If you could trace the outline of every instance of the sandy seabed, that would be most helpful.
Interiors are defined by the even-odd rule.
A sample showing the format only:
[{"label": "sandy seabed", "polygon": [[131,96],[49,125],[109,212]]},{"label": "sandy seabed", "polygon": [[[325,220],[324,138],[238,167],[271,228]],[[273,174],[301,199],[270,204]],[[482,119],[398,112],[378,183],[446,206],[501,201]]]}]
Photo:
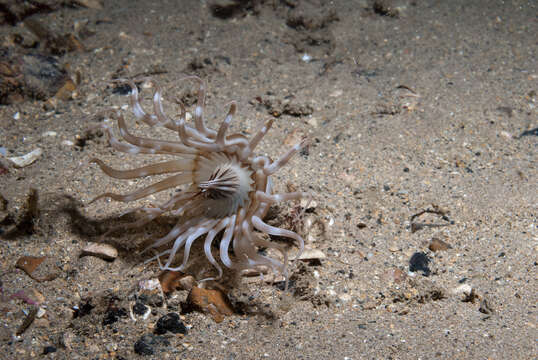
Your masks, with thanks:
[{"label": "sandy seabed", "polygon": [[[69,100],[41,101],[23,94],[23,99],[0,107],[0,144],[9,158],[40,148],[43,154],[32,164],[18,169],[7,164],[0,174],[1,255],[0,359],[105,359],[465,359],[535,359],[537,350],[537,153],[538,118],[536,113],[538,8],[537,1],[460,0],[396,1],[135,1],[73,2],[87,6],[58,6],[49,12],[40,11],[31,17],[59,35],[75,32],[77,49],[55,57],[77,85]],[[206,115],[208,123],[215,128],[224,119],[230,100],[238,101],[238,112],[231,129],[251,135],[266,119],[274,118],[274,126],[257,150],[274,158],[305,135],[310,144],[273,178],[278,191],[293,187],[314,194],[299,230],[309,249],[319,250],[325,257],[292,264],[290,294],[258,278],[247,278],[227,290],[235,313],[218,324],[209,312],[187,311],[185,290],[175,291],[165,296],[140,288],[139,282],[156,278],[160,272],[156,263],[143,264],[146,255],[138,254],[140,242],[169,228],[170,218],[138,230],[112,234],[103,240],[120,252],[114,262],[80,254],[87,243],[99,241],[99,234],[118,223],[117,215],[130,206],[105,200],[88,205],[91,198],[105,191],[125,192],[144,183],[113,180],[86,162],[95,155],[118,169],[149,163],[152,158],[116,153],[92,124],[102,121],[103,111],[129,103],[113,79],[151,76],[162,84],[167,114],[178,117],[177,99],[192,100],[196,86],[181,78],[196,73],[208,83]],[[3,39],[22,37],[24,41],[2,43],[10,51],[48,52],[42,38],[37,48],[27,47],[34,35],[22,22],[4,22],[0,29]],[[155,334],[159,318],[176,312],[188,333]],[[286,228],[296,208],[292,202],[275,207],[273,223]],[[46,257],[32,277],[15,266],[22,256]],[[127,117],[136,134],[156,137],[163,134]],[[136,303],[151,310],[146,317],[129,314]],[[191,268],[194,277],[212,268],[202,261]],[[153,92],[141,84],[146,106]]]}]

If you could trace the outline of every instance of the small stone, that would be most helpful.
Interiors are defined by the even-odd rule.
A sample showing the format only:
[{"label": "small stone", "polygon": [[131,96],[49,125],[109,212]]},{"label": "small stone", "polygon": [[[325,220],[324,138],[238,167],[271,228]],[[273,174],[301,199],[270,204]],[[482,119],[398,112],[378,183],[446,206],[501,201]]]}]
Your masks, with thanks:
[{"label": "small stone", "polygon": [[127,317],[127,311],[123,308],[110,308],[106,313],[102,323],[104,325],[102,326],[110,325],[118,321],[120,317]]},{"label": "small stone", "polygon": [[107,261],[112,261],[118,257],[118,251],[114,247],[108,244],[104,243],[96,243],[92,242],[83,248],[81,256],[93,256],[101,258]]},{"label": "small stone", "polygon": [[384,276],[388,283],[400,283],[406,280],[407,276],[405,272],[398,268],[391,268],[384,273]]},{"label": "small stone", "polygon": [[59,270],[54,259],[47,257],[43,257],[23,256],[16,262],[16,267],[24,271],[33,279],[39,282],[45,281],[49,281],[53,280],[59,276]]},{"label": "small stone", "polygon": [[431,271],[428,266],[430,262],[430,260],[425,253],[421,252],[415,252],[411,257],[409,261],[409,271],[414,272],[422,271],[420,272],[422,272],[424,276],[429,276],[431,272]]},{"label": "small stone", "polygon": [[45,257],[23,256],[17,260],[16,267],[24,271],[29,275],[31,276],[35,269],[47,258]]},{"label": "small stone", "polygon": [[169,346],[170,342],[166,338],[162,336],[158,336],[151,334],[146,334],[141,337],[134,345],[134,350],[136,354],[143,355],[153,355],[155,352],[154,347],[159,345],[164,346]]},{"label": "small stone", "polygon": [[452,246],[444,241],[437,238],[432,238],[430,242],[428,247],[431,251],[435,252],[440,251],[444,251],[452,248]]},{"label": "small stone", "polygon": [[65,101],[71,99],[73,93],[76,89],[76,86],[74,82],[69,78],[65,81],[65,82],[63,86],[56,92],[55,97],[58,99]]},{"label": "small stone", "polygon": [[212,316],[215,322],[219,323],[223,321],[224,315],[228,316],[233,314],[233,308],[225,294],[218,290],[205,289],[194,286],[191,290],[187,299],[187,303],[191,305],[195,309],[205,312],[209,312]]},{"label": "small stone", "polygon": [[182,273],[177,271],[170,271],[168,270],[161,273],[158,277],[162,288],[163,292],[167,294],[177,289],[189,291],[194,285],[195,281],[194,277]]},{"label": "small stone", "polygon": [[49,345],[50,346],[46,346],[43,351],[43,355],[46,355],[50,353],[53,353],[57,351],[56,347]]},{"label": "small stone", "polygon": [[196,282],[193,276],[188,275],[183,277],[179,280],[179,283],[181,287],[182,290],[185,290],[190,291],[195,284]]},{"label": "small stone", "polygon": [[133,307],[133,311],[136,315],[140,315],[140,316],[145,314],[148,308],[147,306],[140,302],[136,302],[134,306]]},{"label": "small stone", "polygon": [[164,334],[168,331],[177,334],[186,334],[187,330],[185,326],[181,321],[177,313],[168,313],[162,317],[158,320],[154,332],[155,334],[160,335]]}]

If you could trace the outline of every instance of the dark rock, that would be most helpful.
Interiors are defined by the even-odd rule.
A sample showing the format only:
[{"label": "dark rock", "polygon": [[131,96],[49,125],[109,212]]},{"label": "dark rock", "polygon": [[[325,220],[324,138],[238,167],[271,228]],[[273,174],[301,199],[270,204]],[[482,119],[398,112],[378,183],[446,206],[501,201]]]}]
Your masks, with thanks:
[{"label": "dark rock", "polygon": [[112,308],[107,311],[103,320],[103,326],[110,325],[118,321],[120,317],[127,317],[127,311],[123,308]]},{"label": "dark rock", "polygon": [[146,334],[141,337],[134,345],[134,350],[136,354],[143,355],[153,355],[155,352],[154,348],[158,346],[169,346],[170,342],[164,337],[151,334]]},{"label": "dark rock", "polygon": [[163,304],[163,298],[158,294],[142,294],[138,296],[138,301],[136,302],[140,302],[142,304],[147,305],[153,307],[161,307]]},{"label": "dark rock", "polygon": [[154,333],[160,335],[164,334],[168,331],[176,334],[180,333],[182,334],[186,334],[187,330],[183,323],[181,322],[177,313],[168,313],[162,317],[158,320],[155,328]]},{"label": "dark rock", "polygon": [[84,302],[86,303],[82,303],[78,305],[79,306],[73,308],[74,310],[73,318],[83,317],[84,316],[90,314],[91,310],[95,307],[88,301]]},{"label": "dark rock", "polygon": [[143,315],[145,314],[147,310],[147,306],[140,302],[136,302],[136,303],[133,307],[133,312],[137,315]]},{"label": "dark rock", "polygon": [[430,260],[425,253],[421,252],[417,252],[412,255],[412,256],[409,261],[409,270],[412,272],[416,272],[420,271],[422,272],[424,276],[429,276],[431,272],[431,271],[428,266],[430,262]]},{"label": "dark rock", "polygon": [[56,352],[57,351],[56,347],[52,346],[46,346],[43,351],[43,355],[47,355],[47,354]]}]

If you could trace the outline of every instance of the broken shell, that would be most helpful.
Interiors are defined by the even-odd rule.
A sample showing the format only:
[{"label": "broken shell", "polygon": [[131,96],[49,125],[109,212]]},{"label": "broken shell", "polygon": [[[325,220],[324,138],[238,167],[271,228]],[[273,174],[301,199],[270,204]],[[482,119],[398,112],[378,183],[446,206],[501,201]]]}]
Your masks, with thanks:
[{"label": "broken shell", "polygon": [[321,250],[317,249],[310,249],[306,248],[303,252],[298,258],[300,260],[309,260],[322,259],[326,259],[326,256]]},{"label": "broken shell", "polygon": [[108,244],[104,243],[94,243],[92,242],[82,249],[82,256],[88,255],[91,256],[99,257],[105,260],[109,261],[113,261],[118,256],[118,252],[115,248]]},{"label": "broken shell", "polygon": [[154,278],[154,279],[143,280],[139,281],[139,285],[140,289],[145,290],[149,290],[149,291],[157,289],[161,286],[160,285],[159,279]]},{"label": "broken shell", "polygon": [[15,167],[20,168],[26,167],[34,162],[42,155],[42,151],[40,148],[36,148],[36,149],[24,155],[15,157],[8,157],[7,159],[14,164]]},{"label": "broken shell", "polygon": [[471,301],[474,299],[475,295],[474,289],[468,284],[464,284],[452,289],[451,293],[462,301],[466,302]]}]

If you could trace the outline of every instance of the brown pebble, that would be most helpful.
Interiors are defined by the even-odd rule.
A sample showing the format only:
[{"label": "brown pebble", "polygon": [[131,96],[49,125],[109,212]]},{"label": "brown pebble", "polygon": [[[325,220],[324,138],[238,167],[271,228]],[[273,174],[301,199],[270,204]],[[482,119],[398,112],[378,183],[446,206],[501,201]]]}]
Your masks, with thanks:
[{"label": "brown pebble", "polygon": [[158,278],[161,284],[162,289],[164,293],[169,293],[175,290],[191,290],[194,285],[195,281],[193,277],[177,271],[168,271],[168,270],[161,273]]},{"label": "brown pebble", "polygon": [[23,256],[17,260],[16,267],[24,271],[30,276],[32,276],[32,274],[39,265],[44,261],[46,257],[45,257]]},{"label": "brown pebble", "polygon": [[444,251],[452,248],[452,246],[444,241],[437,238],[432,238],[430,242],[428,247],[431,251],[435,252],[440,251]]},{"label": "brown pebble", "polygon": [[70,99],[71,98],[73,93],[76,89],[76,86],[74,82],[69,78],[68,78],[62,87],[56,92],[55,97],[58,99],[66,101]]},{"label": "brown pebble", "polygon": [[33,279],[39,282],[47,281],[51,281],[55,279],[59,276],[60,272],[55,262],[55,259],[47,257],[43,257],[23,256],[16,262],[16,267],[24,271]]},{"label": "brown pebble", "polygon": [[384,273],[386,280],[390,283],[400,283],[406,280],[407,276],[405,272],[398,268],[392,268],[388,270]]},{"label": "brown pebble", "polygon": [[205,312],[209,312],[212,316],[215,322],[219,323],[223,321],[224,316],[231,316],[234,312],[232,306],[224,293],[219,290],[204,289],[194,286],[188,296],[187,301],[190,304],[197,310]]}]

